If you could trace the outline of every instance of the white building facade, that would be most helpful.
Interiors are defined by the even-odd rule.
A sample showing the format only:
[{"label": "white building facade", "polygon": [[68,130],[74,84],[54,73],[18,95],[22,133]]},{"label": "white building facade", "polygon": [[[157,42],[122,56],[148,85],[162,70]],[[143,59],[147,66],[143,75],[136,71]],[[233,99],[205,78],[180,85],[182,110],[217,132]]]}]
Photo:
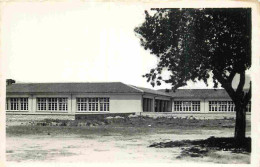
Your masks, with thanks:
[{"label": "white building facade", "polygon": [[[41,115],[50,116],[47,118],[51,118],[55,115],[66,115],[71,116],[83,114],[94,114],[123,113],[127,114],[134,113],[225,113],[234,113],[235,109],[234,104],[227,94],[223,89],[216,90],[210,89],[182,89],[167,93],[161,89],[161,91],[127,85],[119,82],[112,82],[108,83],[15,83],[7,85],[6,100],[6,115]],[[248,105],[248,113],[251,110],[250,105]]]}]

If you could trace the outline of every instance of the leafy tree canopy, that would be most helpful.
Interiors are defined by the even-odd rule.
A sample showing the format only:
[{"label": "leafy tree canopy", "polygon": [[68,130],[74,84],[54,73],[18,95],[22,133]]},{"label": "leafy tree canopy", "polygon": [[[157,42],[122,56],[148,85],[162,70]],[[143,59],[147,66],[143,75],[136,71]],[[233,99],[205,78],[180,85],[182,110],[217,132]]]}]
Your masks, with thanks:
[{"label": "leafy tree canopy", "polygon": [[[160,85],[162,80],[167,83],[171,83],[173,90],[186,85],[187,81],[191,81],[196,82],[196,80],[203,81],[208,85],[208,81],[211,72],[213,76],[214,87],[217,87],[219,82],[226,89],[229,94],[235,94],[231,84],[233,79],[236,74],[240,74],[240,82],[238,88],[242,90],[244,85],[245,73],[251,66],[251,13],[250,9],[235,8],[233,9],[213,9],[209,8],[203,9],[152,9],[152,15],[145,11],[145,22],[140,26],[134,29],[141,41],[141,45],[159,58],[159,62],[155,68],[148,73],[144,75],[152,85]],[[165,79],[161,75],[163,70],[167,70],[171,73],[169,78]]]},{"label": "leafy tree canopy", "polygon": [[[143,24],[135,29],[136,34],[140,37],[141,45],[159,58],[158,66],[143,76],[153,85],[160,85],[162,81],[171,84],[173,90],[186,85],[187,81],[204,81],[208,86],[208,80],[212,72],[214,87],[217,87],[219,82],[227,92],[235,104],[236,114],[235,139],[241,139],[245,138],[245,130],[246,126],[245,115],[246,107],[251,97],[251,83],[249,91],[244,91],[245,79],[245,71],[251,67],[251,9],[243,8],[212,9],[208,8],[206,9],[152,9],[154,14],[150,14],[145,10],[145,20]],[[236,89],[232,88],[232,82],[236,74],[240,75],[240,80]],[[162,70],[167,70],[171,73],[168,79],[162,78]]]}]

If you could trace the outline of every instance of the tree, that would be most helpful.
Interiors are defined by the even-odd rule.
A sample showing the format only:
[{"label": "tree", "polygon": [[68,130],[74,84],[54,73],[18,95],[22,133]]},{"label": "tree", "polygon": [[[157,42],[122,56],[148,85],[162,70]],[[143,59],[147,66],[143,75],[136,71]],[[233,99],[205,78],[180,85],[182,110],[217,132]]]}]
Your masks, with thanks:
[{"label": "tree", "polygon": [[6,79],[6,84],[7,86],[12,84],[16,82],[15,80],[11,79]]},{"label": "tree", "polygon": [[[150,50],[150,53],[158,57],[159,61],[156,68],[154,68],[148,73],[144,75],[152,86],[159,85],[163,82],[171,84],[173,91],[178,88],[186,85],[188,81],[204,81],[208,86],[208,79],[212,76],[215,88],[217,88],[219,83],[226,91],[235,104],[236,115],[235,136],[236,139],[244,139],[246,126],[246,107],[251,98],[251,83],[249,90],[244,89],[245,81],[245,72],[250,69],[251,65],[251,9],[247,8],[227,8],[218,9],[214,8],[192,9],[157,9],[151,9],[151,15],[145,10],[145,21],[134,30],[136,34],[140,39],[142,48]],[[241,77],[237,88],[232,88],[232,81],[237,74]],[[169,78],[162,78],[162,72],[167,69],[170,73]]]}]

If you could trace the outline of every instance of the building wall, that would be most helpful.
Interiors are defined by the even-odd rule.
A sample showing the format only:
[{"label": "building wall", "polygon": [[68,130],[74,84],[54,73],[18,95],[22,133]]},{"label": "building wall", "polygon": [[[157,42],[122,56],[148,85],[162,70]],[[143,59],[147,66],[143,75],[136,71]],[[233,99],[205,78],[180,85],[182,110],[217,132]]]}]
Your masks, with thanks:
[{"label": "building wall", "polygon": [[[226,99],[218,98],[213,99],[211,98],[207,99],[203,99],[187,98],[175,98],[173,99],[172,100],[172,112],[177,112],[179,111],[175,111],[174,108],[174,102],[177,101],[200,101],[200,112],[205,113],[217,113],[213,111],[209,111],[209,101],[232,101],[231,99],[225,98]],[[182,113],[184,112],[186,111],[182,111]]]},{"label": "building wall", "polygon": [[143,105],[145,97],[146,99],[150,99],[151,101],[152,102],[147,105],[149,106],[148,109],[150,111],[143,111],[146,112],[158,112],[156,111],[155,110],[156,101],[160,100],[164,102],[167,102],[167,106],[165,103],[166,107],[166,112],[171,112],[172,110],[171,111],[171,106],[172,102],[171,101],[171,97],[158,95],[152,94],[147,94],[149,93],[145,94],[144,93],[142,100],[142,107]]},{"label": "building wall", "polygon": [[[103,97],[101,98],[108,97],[110,100],[109,104],[110,108],[109,112],[107,113],[123,113],[138,112],[142,112],[142,96],[139,94],[32,94],[34,95],[26,94],[11,94],[13,95],[7,94],[7,98],[15,97],[14,98],[24,97],[28,97],[28,111],[7,111],[7,114],[48,114],[46,113],[51,114],[53,113],[58,114],[66,114],[85,113],[89,113],[89,111],[85,112],[78,112],[77,109],[77,103],[76,98],[81,97]],[[67,108],[67,112],[51,111],[37,111],[37,98],[40,97],[45,97],[47,98],[51,97],[55,97],[60,98],[58,97],[68,98]],[[90,111],[93,113],[97,113],[100,111]]]},{"label": "building wall", "polygon": [[[8,94],[7,96],[8,98],[13,97],[28,97],[28,111],[7,111],[7,114],[64,114],[68,114],[93,113],[100,113],[100,111],[95,111],[77,112],[77,97],[104,97],[102,98],[108,97],[110,100],[109,104],[110,108],[109,112],[102,112],[105,113],[138,113],[143,112],[143,98],[147,98],[151,99],[151,110],[148,112],[155,112],[154,108],[156,100],[160,100],[169,101],[168,109],[167,112],[171,112],[178,113],[178,112],[174,110],[174,101],[200,101],[200,109],[199,113],[217,113],[209,110],[209,101],[232,101],[229,99],[211,99],[181,98],[172,98],[164,96],[160,96],[151,94],[142,94],[144,95],[138,94],[85,94],[49,94],[39,93],[37,94]],[[68,98],[68,108],[67,112],[49,111],[37,111],[37,97],[64,97]],[[183,111],[179,113],[184,113],[188,111]],[[195,113],[194,111],[191,112]]]},{"label": "building wall", "polygon": [[111,103],[110,101],[111,107],[111,113],[125,113],[142,112],[142,96],[140,95],[129,95],[131,96],[123,95],[120,95],[116,96],[112,96],[111,99]]}]

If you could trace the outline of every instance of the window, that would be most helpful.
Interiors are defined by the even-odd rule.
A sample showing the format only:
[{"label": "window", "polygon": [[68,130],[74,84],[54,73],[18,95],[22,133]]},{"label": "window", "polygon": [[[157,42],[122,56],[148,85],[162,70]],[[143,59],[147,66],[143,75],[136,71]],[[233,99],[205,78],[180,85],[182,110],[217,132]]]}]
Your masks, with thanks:
[{"label": "window", "polygon": [[41,111],[45,111],[47,108],[47,98],[38,98],[37,101],[38,99],[37,105],[38,103],[38,110]]},{"label": "window", "polygon": [[225,111],[223,112],[227,111],[227,101],[220,101],[219,104],[219,111]]},{"label": "window", "polygon": [[6,98],[6,110],[13,111],[28,111],[28,98]]},{"label": "window", "polygon": [[20,103],[21,105],[20,109],[23,110],[28,110],[28,98],[20,98]]},{"label": "window", "polygon": [[95,97],[93,98],[77,98],[77,110],[78,112],[93,111],[109,111],[110,109],[109,98],[102,98],[104,97],[100,98]]},{"label": "window", "polygon": [[48,110],[52,111],[56,111],[57,109],[57,105],[58,99],[56,98],[48,98]]},{"label": "window", "polygon": [[62,111],[67,111],[67,105],[68,101],[67,103],[67,98],[59,98],[59,110]]},{"label": "window", "polygon": [[218,103],[217,101],[209,101],[209,111],[217,111],[217,107]]},{"label": "window", "polygon": [[200,111],[200,101],[174,101],[174,111]]},{"label": "window", "polygon": [[99,98],[100,106],[100,111],[109,111],[109,98]]},{"label": "window", "polygon": [[47,111],[45,110],[54,111],[67,111],[68,109],[68,102],[67,98],[37,98],[37,107],[38,111]]},{"label": "window", "polygon": [[209,101],[209,111],[214,111],[229,112],[233,112],[235,107],[234,108],[234,103],[231,101]]},{"label": "window", "polygon": [[87,98],[77,98],[77,107],[78,111],[88,111],[87,108]]},{"label": "window", "polygon": [[200,101],[192,101],[192,111],[200,111]]},{"label": "window", "polygon": [[[214,111],[229,112],[235,112],[235,105],[233,101],[209,101],[209,111]],[[247,108],[246,112],[250,112],[251,108],[251,102],[249,102],[248,106],[247,104]]]},{"label": "window", "polygon": [[98,98],[89,98],[88,100],[89,104],[88,102],[89,106],[89,109],[88,107],[89,111],[98,111]]},{"label": "window", "polygon": [[192,105],[191,101],[183,101],[183,111],[191,111],[191,107]]},{"label": "window", "polygon": [[20,98],[10,98],[10,110],[19,110],[19,101],[18,103],[19,99]]},{"label": "window", "polygon": [[174,104],[174,111],[182,111],[182,102],[180,101],[175,101]]}]

